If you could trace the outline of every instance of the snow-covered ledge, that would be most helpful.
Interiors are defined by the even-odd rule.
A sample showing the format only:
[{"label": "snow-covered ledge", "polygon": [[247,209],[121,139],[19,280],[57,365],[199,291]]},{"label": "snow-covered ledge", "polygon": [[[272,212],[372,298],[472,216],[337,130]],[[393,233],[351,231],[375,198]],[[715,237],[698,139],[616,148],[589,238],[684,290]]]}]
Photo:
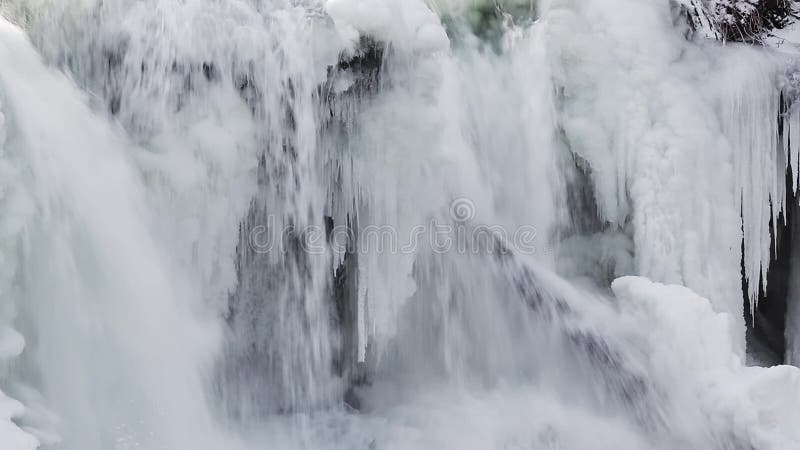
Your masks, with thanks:
[{"label": "snow-covered ledge", "polygon": [[798,2],[794,0],[672,0],[684,10],[688,17],[689,24],[694,32],[707,38],[725,41],[754,42],[769,44],[772,38],[777,32],[790,26],[797,21],[798,13]]}]

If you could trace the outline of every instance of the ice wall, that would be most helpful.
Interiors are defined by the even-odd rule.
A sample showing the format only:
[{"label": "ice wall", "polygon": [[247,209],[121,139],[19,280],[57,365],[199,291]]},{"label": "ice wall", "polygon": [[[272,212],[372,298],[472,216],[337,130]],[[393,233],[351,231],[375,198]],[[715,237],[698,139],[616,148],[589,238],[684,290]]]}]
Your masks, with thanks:
[{"label": "ice wall", "polygon": [[[800,438],[794,425],[798,415],[797,405],[800,400],[800,369],[794,366],[756,367],[744,367],[736,351],[736,345],[731,339],[730,327],[737,323],[730,314],[714,312],[710,302],[683,286],[658,284],[640,277],[622,277],[613,283],[612,288],[623,309],[631,312],[634,316],[648,324],[653,348],[650,360],[656,364],[667,359],[677,362],[675,366],[660,368],[658,373],[682,385],[683,394],[698,398],[704,414],[708,414],[712,422],[732,422],[736,424],[734,432],[742,442],[755,448],[788,449],[798,445]],[[669,358],[659,356],[661,352]]]},{"label": "ice wall", "polygon": [[[564,88],[562,122],[570,148],[588,162],[601,217],[621,228],[630,222],[635,244],[635,272],[665,282],[686,284],[707,297],[721,310],[742,318],[739,269],[740,245],[744,238],[745,272],[753,306],[770,261],[770,223],[776,223],[785,201],[783,177],[792,152],[779,137],[780,93],[792,59],[764,49],[732,45],[722,46],[711,40],[686,41],[672,21],[669,6],[624,2],[611,9],[608,1],[584,2],[579,9],[575,3],[555,1],[549,11],[553,41],[557,83]],[[733,326],[738,348],[743,349],[743,325]],[[592,30],[584,35],[570,32],[577,28]]]},{"label": "ice wall", "polygon": [[[780,97],[792,57],[763,48],[721,44],[687,32],[688,25],[669,2],[622,0],[554,0],[525,5],[514,2],[333,0],[327,1],[113,1],[11,2],[46,62],[69,76],[43,66],[20,31],[8,25],[0,43],[0,86],[13,155],[3,157],[16,171],[12,190],[21,192],[11,226],[16,311],[3,311],[2,320],[20,330],[28,344],[5,379],[26,406],[17,423],[69,448],[106,449],[111,442],[148,447],[259,448],[267,441],[283,448],[509,448],[531,446],[581,449],[594,444],[617,448],[793,448],[797,371],[745,369],[740,261],[744,239],[745,275],[754,301],[770,259],[770,229],[784,204],[783,177],[787,162],[797,164],[796,116],[779,127]],[[445,225],[464,233],[484,225],[495,233],[474,252],[442,251],[423,241],[405,248],[418,226]],[[341,247],[327,233],[330,225],[363,234],[377,229],[396,233],[398,248]],[[568,212],[565,199],[577,171],[584,171],[593,208]],[[535,228],[534,249],[489,248],[500,235],[526,226]],[[287,231],[269,249],[260,247],[253,233]],[[356,355],[359,371],[343,366],[343,354]],[[610,286],[607,278],[631,273],[652,279],[622,279]],[[592,221],[589,231],[570,225],[570,218]],[[578,282],[556,273],[587,275]]]}]

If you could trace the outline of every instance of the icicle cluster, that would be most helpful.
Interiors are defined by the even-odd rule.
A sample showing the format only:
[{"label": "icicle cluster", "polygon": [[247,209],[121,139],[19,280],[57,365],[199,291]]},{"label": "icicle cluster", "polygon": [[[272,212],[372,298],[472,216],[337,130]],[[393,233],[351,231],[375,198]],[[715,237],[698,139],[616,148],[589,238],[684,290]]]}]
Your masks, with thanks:
[{"label": "icicle cluster", "polygon": [[740,210],[742,215],[744,246],[744,271],[748,284],[748,295],[751,300],[751,312],[756,307],[760,286],[766,289],[767,272],[771,257],[771,227],[777,226],[781,213],[784,209],[786,197],[784,179],[787,160],[782,154],[786,154],[779,138],[780,94],[776,85],[774,74],[769,70],[752,69],[746,80],[739,80],[733,92],[722,98],[722,118],[723,132],[730,144],[734,167],[735,193],[740,201]]}]

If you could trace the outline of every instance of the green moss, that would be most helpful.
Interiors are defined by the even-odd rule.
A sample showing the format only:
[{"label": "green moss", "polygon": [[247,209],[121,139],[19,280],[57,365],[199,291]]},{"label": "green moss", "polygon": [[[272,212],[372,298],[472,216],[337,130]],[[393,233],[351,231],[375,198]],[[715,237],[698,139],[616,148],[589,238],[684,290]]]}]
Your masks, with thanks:
[{"label": "green moss", "polygon": [[471,7],[457,15],[453,14],[446,14],[442,16],[442,21],[452,42],[463,42],[468,34],[475,37],[496,51],[500,51],[500,45],[505,29],[506,24],[524,25],[532,22],[535,18],[534,0],[483,0],[472,4]]}]

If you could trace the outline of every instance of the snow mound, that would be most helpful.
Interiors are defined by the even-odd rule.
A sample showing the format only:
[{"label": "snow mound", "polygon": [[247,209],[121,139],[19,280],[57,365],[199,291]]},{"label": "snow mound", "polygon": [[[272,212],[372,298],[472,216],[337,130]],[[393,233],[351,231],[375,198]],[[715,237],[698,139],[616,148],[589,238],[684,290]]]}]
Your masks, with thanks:
[{"label": "snow mound", "polygon": [[651,362],[655,365],[660,361],[676,362],[677,366],[655,367],[676,385],[686,387],[689,395],[699,400],[703,411],[713,423],[726,425],[756,449],[800,449],[800,429],[796,425],[800,420],[800,369],[792,366],[758,367],[745,367],[736,353],[731,330],[732,321],[729,314],[715,312],[710,301],[682,286],[656,283],[642,277],[624,277],[613,281],[612,288],[622,307],[651,330],[650,337],[652,347]]},{"label": "snow mound", "polygon": [[684,367],[694,372],[718,369],[731,369],[741,364],[740,360],[733,352],[730,315],[726,313],[716,313],[708,300],[699,296],[689,289],[678,285],[663,285],[642,277],[622,277],[613,282],[612,289],[625,308],[647,319],[652,338],[657,344],[668,343],[663,349],[665,353],[672,353]]}]

